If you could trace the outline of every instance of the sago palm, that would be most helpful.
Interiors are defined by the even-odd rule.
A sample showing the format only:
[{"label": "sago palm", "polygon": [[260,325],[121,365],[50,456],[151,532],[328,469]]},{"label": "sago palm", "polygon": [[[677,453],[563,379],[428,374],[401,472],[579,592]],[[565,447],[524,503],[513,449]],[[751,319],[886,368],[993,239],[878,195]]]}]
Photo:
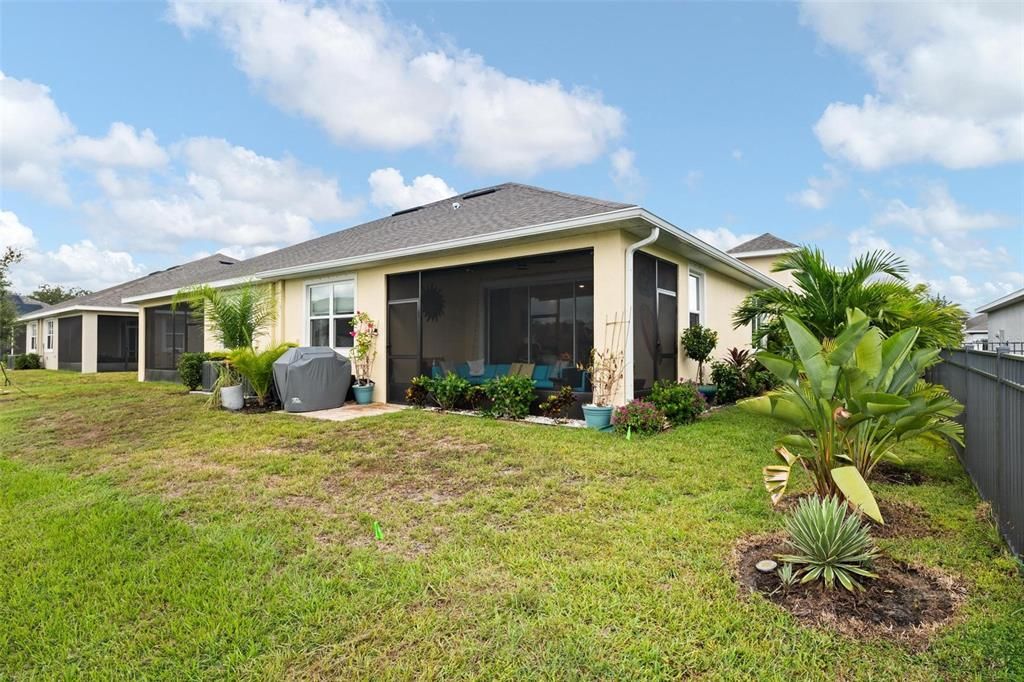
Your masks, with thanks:
[{"label": "sago palm", "polygon": [[872,324],[888,336],[908,327],[917,327],[922,330],[915,347],[956,347],[962,342],[962,323],[966,316],[959,306],[930,295],[925,285],[910,286],[904,279],[908,269],[903,260],[893,253],[881,250],[861,255],[846,270],[832,266],[818,248],[804,247],[784,255],[773,265],[773,272],[791,271],[795,283],[792,289],[766,289],[749,294],[732,316],[736,328],[758,321],[755,344],[760,345],[766,338],[780,340],[784,346],[791,346],[781,317],[788,315],[800,320],[819,338],[836,338],[846,323],[847,310],[860,309]]}]

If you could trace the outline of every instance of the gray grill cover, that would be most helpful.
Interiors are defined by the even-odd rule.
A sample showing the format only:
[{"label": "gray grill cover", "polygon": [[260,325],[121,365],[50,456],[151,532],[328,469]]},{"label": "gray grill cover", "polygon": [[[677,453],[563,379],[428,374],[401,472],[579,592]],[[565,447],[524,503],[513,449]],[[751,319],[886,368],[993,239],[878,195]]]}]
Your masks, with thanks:
[{"label": "gray grill cover", "polygon": [[351,366],[349,360],[329,347],[298,347],[289,349],[274,363],[273,369],[275,385],[284,410],[288,412],[305,412],[340,407],[344,402],[352,379]]}]

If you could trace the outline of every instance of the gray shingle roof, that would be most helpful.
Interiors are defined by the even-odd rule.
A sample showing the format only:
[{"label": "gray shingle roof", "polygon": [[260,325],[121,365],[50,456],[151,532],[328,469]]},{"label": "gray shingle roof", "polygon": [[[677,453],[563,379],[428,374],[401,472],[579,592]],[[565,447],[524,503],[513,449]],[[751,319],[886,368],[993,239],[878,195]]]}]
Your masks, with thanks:
[{"label": "gray shingle roof", "polygon": [[18,315],[23,315],[44,307],[46,304],[29,296],[23,296],[16,293],[12,293],[7,296],[11,300]]},{"label": "gray shingle roof", "polygon": [[985,313],[981,313],[969,318],[965,324],[966,331],[987,331],[988,327],[988,315]]},{"label": "gray shingle roof", "polygon": [[782,250],[799,248],[798,245],[780,238],[770,233],[765,233],[761,235],[728,250],[727,253],[732,254],[739,254],[752,252]]},{"label": "gray shingle roof", "polygon": [[423,247],[455,239],[481,236],[533,225],[597,214],[628,207],[632,205],[554,191],[516,183],[507,183],[464,193],[333,233],[243,261],[237,267],[236,274],[243,275],[346,258],[363,256],[412,247]]},{"label": "gray shingle roof", "polygon": [[158,271],[136,279],[56,304],[42,307],[27,314],[36,317],[41,314],[56,313],[76,306],[109,308],[119,307],[134,311],[135,306],[122,303],[124,297],[175,289],[195,284],[233,277],[231,270],[239,261],[223,254],[218,253],[207,257]]}]

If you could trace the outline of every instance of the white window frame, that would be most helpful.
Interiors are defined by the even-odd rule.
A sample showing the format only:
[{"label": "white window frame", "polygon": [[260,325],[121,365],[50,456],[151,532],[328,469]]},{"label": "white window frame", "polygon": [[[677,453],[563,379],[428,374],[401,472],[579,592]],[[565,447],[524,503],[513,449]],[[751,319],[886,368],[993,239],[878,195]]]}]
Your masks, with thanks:
[{"label": "white window frame", "polygon": [[[351,347],[335,347],[336,331],[336,325],[342,321],[350,328],[350,322],[358,308],[358,289],[355,274],[304,281],[304,329],[303,333],[304,345],[310,345],[311,341],[310,329],[312,319],[329,319],[328,339],[330,347],[347,356]],[[334,308],[334,295],[333,286],[351,281],[353,292],[353,311],[349,313],[335,313]],[[310,300],[311,289],[319,286],[331,286],[330,305],[330,312],[325,315],[311,315]]]},{"label": "white window frame", "polygon": [[45,322],[45,351],[50,352],[54,351],[55,342],[54,344],[56,321],[53,319],[47,319]]},{"label": "white window frame", "polygon": [[[692,267],[688,267],[687,280],[687,328],[691,327],[690,320],[690,315],[695,311],[698,315],[700,325],[705,325],[706,315],[708,304],[707,297],[706,276],[704,271]],[[690,298],[689,289],[692,284],[691,277],[696,277],[698,281],[697,300],[698,309],[694,311],[690,309]]]},{"label": "white window frame", "polygon": [[35,353],[38,348],[38,330],[36,321],[31,321],[27,326],[28,331],[27,348],[29,352]]}]

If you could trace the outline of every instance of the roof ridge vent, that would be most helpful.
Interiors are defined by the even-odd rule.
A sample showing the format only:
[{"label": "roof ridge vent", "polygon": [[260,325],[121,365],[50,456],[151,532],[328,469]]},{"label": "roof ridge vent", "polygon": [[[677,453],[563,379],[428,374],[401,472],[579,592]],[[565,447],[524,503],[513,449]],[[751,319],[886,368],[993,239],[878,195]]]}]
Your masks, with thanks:
[{"label": "roof ridge vent", "polygon": [[496,192],[501,188],[489,188],[471,192],[466,194],[462,196],[462,199],[465,200],[476,198],[482,196],[488,195]]},{"label": "roof ridge vent", "polygon": [[414,212],[422,209],[422,206],[417,206],[415,207],[409,208],[397,211],[391,214],[393,217],[402,215]]}]

